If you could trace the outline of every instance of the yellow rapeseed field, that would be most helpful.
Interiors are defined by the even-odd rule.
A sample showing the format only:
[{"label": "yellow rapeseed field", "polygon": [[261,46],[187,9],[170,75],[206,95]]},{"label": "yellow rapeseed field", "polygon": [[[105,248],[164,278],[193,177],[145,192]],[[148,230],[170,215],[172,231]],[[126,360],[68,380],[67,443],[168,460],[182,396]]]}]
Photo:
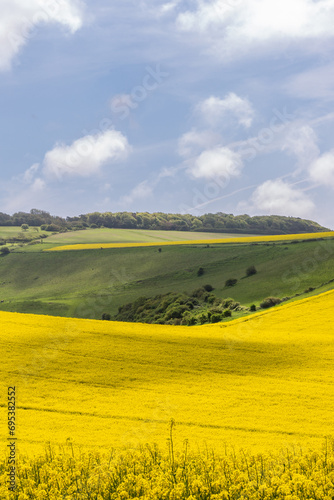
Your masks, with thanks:
[{"label": "yellow rapeseed field", "polygon": [[0,499],[6,500],[126,500],[130,498],[137,500],[269,500],[277,499],[286,500],[332,500],[334,495],[334,445],[331,439],[325,440],[321,448],[311,450],[299,449],[286,449],[266,454],[253,454],[246,452],[226,451],[219,455],[208,449],[203,453],[189,451],[189,445],[186,441],[180,450],[174,450],[173,435],[169,441],[168,451],[163,452],[156,446],[148,444],[134,450],[111,450],[108,454],[94,451],[82,453],[69,442],[58,450],[49,446],[40,457],[20,458],[17,468],[17,487],[14,493],[8,492],[5,461],[0,459]]},{"label": "yellow rapeseed field", "polygon": [[[77,445],[100,449],[137,445],[144,442],[165,444],[168,423],[172,417],[176,422],[175,439],[178,444],[188,438],[193,447],[224,449],[226,443],[255,450],[271,449],[298,443],[316,445],[333,432],[334,396],[334,333],[332,325],[334,306],[334,290],[321,295],[277,307],[273,310],[230,322],[201,327],[163,326],[62,318],[1,312],[1,375],[2,395],[6,394],[7,386],[15,386],[17,393],[17,432],[19,449],[23,451],[42,449],[44,443],[61,444],[69,438]],[[1,403],[1,440],[6,438],[6,405]]]},{"label": "yellow rapeseed field", "polygon": [[323,232],[321,233],[313,233],[297,234],[293,235],[289,234],[283,235],[261,236],[247,237],[221,238],[206,240],[193,240],[170,242],[160,242],[138,243],[105,243],[83,244],[66,245],[58,246],[44,250],[47,251],[83,250],[93,249],[110,248],[144,247],[147,246],[151,247],[154,246],[179,245],[208,244],[220,244],[241,243],[264,242],[287,241],[302,239],[314,239],[334,237],[334,232]]}]

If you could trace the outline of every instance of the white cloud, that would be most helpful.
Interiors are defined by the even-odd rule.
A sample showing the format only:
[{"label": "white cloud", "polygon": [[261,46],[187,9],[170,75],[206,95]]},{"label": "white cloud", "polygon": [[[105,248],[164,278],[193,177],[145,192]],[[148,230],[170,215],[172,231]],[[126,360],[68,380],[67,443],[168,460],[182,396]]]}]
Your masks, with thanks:
[{"label": "white cloud", "polygon": [[153,187],[149,185],[148,181],[144,181],[139,184],[131,191],[129,195],[124,196],[121,201],[124,203],[131,203],[136,200],[140,199],[144,199],[151,195],[153,191]]},{"label": "white cloud", "polygon": [[318,137],[311,126],[304,124],[299,125],[295,123],[290,126],[286,131],[282,150],[291,154],[297,158],[299,166],[303,168],[308,167],[311,162],[319,156]]},{"label": "white cloud", "polygon": [[223,99],[213,96],[201,102],[196,108],[203,118],[207,122],[213,127],[227,117],[233,115],[237,118],[239,124],[247,128],[251,126],[254,114],[254,110],[248,99],[242,98],[232,92],[230,93]]},{"label": "white cloud", "polygon": [[36,192],[45,190],[46,184],[44,180],[40,178],[36,178],[32,184],[31,187],[32,191]]},{"label": "white cloud", "polygon": [[59,143],[50,151],[46,153],[43,163],[43,172],[47,177],[60,179],[66,175],[71,176],[88,177],[97,174],[105,163],[125,160],[131,149],[125,136],[117,130],[109,130],[95,135],[88,135],[77,140],[69,146]]},{"label": "white cloud", "polygon": [[219,142],[220,136],[214,132],[208,131],[200,131],[193,129],[181,136],[179,140],[178,147],[178,153],[181,155],[179,156],[190,157],[200,153],[202,151],[210,148]]},{"label": "white cloud", "polygon": [[303,191],[299,190],[279,179],[275,180],[270,180],[265,182],[257,188],[253,194],[252,199],[253,208],[257,211],[270,215],[300,216],[305,218],[315,207],[313,202],[307,197]]},{"label": "white cloud", "polygon": [[224,42],[215,48],[223,55],[229,52],[236,54],[240,53],[240,46],[248,53],[252,45],[271,41],[297,40],[333,37],[334,11],[334,4],[332,0],[320,0],[316,1],[308,0],[266,0],[236,0],[232,1],[220,0],[207,1],[197,0],[197,6],[195,10],[186,10],[177,16],[177,25],[180,30],[204,34],[211,38],[219,38]]},{"label": "white cloud", "polygon": [[30,168],[26,170],[23,176],[24,183],[25,182],[30,184],[33,180],[40,167],[40,164],[38,163],[34,163]]},{"label": "white cloud", "polygon": [[309,169],[310,175],[311,180],[317,183],[324,185],[328,185],[334,188],[334,149],[326,153],[321,156],[311,164]]},{"label": "white cloud", "polygon": [[188,169],[188,173],[195,178],[202,178],[211,179],[215,177],[223,177],[227,178],[234,177],[239,175],[243,166],[241,156],[230,149],[225,147],[220,147],[202,152]]},{"label": "white cloud", "polygon": [[175,0],[164,4],[160,7],[159,8],[159,12],[162,16],[163,15],[167,14],[175,10],[178,5],[180,4],[181,0]]},{"label": "white cloud", "polygon": [[74,33],[82,26],[83,16],[81,2],[78,0],[56,0],[53,2],[43,2],[40,0],[1,0],[1,7],[0,32],[0,70],[9,70],[13,59],[19,52],[29,39],[34,28],[40,24],[51,23],[58,23],[64,26],[69,32]]}]

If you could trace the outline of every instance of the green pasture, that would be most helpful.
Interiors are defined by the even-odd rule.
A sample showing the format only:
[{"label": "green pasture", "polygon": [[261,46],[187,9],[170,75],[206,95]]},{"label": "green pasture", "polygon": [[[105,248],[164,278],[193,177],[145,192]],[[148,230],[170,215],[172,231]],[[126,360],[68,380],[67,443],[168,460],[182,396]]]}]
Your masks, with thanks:
[{"label": "green pasture", "polygon": [[[54,252],[43,252],[46,243],[18,248],[8,255],[0,257],[0,310],[24,312],[99,319],[103,313],[115,314],[120,306],[133,301],[141,296],[153,296],[170,292],[190,292],[206,284],[212,284],[218,297],[232,297],[243,305],[259,304],[266,296],[291,297],[313,287],[312,295],[332,288],[334,276],[334,239],[292,243],[230,244],[214,245],[165,246],[160,253],[157,247],[127,248]],[[258,274],[245,278],[246,268],[254,264]],[[228,278],[235,278],[239,281],[234,287],[226,288],[225,283]],[[203,276],[197,277],[197,271],[202,266],[204,270]]]}]

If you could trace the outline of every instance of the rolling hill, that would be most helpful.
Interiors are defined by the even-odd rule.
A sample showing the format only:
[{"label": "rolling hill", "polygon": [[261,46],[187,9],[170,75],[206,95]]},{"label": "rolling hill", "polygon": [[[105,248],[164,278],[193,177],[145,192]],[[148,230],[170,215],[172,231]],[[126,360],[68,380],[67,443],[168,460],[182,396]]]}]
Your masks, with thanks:
[{"label": "rolling hill", "polygon": [[[177,423],[175,437],[177,444],[188,438],[193,446],[223,449],[226,443],[254,450],[277,449],[299,443],[315,445],[332,432],[334,355],[333,330],[330,326],[334,305],[334,291],[281,306],[273,310],[225,324],[197,327],[174,327],[61,318],[2,312],[0,340],[2,363],[0,369],[3,394],[9,385],[17,387],[17,434],[21,451],[41,450],[45,443],[62,444],[69,438],[77,445],[95,449],[135,446],[139,443],[165,443],[169,421],[172,417]],[[6,421],[6,405],[1,403],[1,421]],[[6,427],[1,426],[1,437],[4,442]]]},{"label": "rolling hill", "polygon": [[[17,247],[13,252],[0,258],[0,310],[100,319],[103,313],[116,314],[119,307],[142,296],[150,297],[171,292],[190,292],[206,284],[211,284],[217,297],[231,297],[245,306],[260,303],[266,296],[289,297],[295,298],[296,294],[304,294],[305,290],[316,289],[308,293],[315,294],[332,288],[334,276],[334,239],[312,239],[303,241],[263,242],[243,244],[229,243],[204,245],[198,244],[163,246],[160,253],[157,247],[111,248],[92,250],[49,252],[43,250],[55,246],[56,242]],[[250,277],[245,277],[247,266],[256,265],[257,275]],[[231,288],[225,288],[225,281],[230,278],[237,278],[237,285]],[[197,272],[201,266],[205,273],[199,277]]]}]

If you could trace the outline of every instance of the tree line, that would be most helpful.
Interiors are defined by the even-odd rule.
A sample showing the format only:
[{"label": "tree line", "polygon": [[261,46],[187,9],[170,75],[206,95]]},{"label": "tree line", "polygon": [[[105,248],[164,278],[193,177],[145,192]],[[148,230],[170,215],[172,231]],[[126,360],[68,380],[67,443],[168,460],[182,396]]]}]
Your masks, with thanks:
[{"label": "tree line", "polygon": [[190,214],[178,214],[158,212],[154,213],[142,212],[106,212],[102,213],[96,212],[84,214],[74,217],[62,217],[50,215],[50,213],[42,210],[32,209],[29,213],[19,212],[9,215],[5,213],[0,213],[0,226],[21,226],[25,224],[32,226],[44,226],[44,229],[52,231],[60,231],[91,228],[113,228],[159,230],[193,231],[250,234],[288,234],[324,231],[328,230],[314,221],[298,218],[272,215],[266,216],[233,215],[220,212],[214,214],[210,213],[198,216]]}]

